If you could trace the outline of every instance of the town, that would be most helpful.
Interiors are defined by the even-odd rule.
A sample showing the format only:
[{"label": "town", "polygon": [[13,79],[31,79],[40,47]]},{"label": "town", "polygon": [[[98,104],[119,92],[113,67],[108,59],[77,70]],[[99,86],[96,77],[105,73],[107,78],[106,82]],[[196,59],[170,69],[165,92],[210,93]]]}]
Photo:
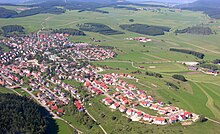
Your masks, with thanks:
[{"label": "town", "polygon": [[[84,84],[84,86],[87,90],[86,92],[93,94],[94,96],[101,95],[106,97],[101,102],[112,110],[118,110],[125,116],[129,118],[133,121],[142,122],[149,124],[155,124],[160,125],[171,124],[177,122],[181,122],[182,125],[189,125],[195,122],[199,119],[199,115],[165,103],[156,99],[155,97],[149,94],[143,89],[139,89],[134,85],[126,82],[122,79],[131,79],[137,81],[139,80],[130,74],[119,74],[115,73],[107,74],[99,74],[98,68],[90,63],[92,61],[96,61],[110,59],[114,58],[117,54],[110,49],[98,45],[94,45],[86,43],[74,43],[69,40],[69,34],[52,34],[42,33],[40,34],[34,33],[26,36],[13,36],[0,40],[1,43],[13,49],[9,52],[1,53],[0,56],[1,66],[0,85],[16,91],[17,88],[20,88],[32,95],[41,105],[45,107],[55,116],[62,117],[65,113],[64,107],[67,106],[73,97],[75,101],[75,105],[79,112],[85,112],[86,110],[84,103],[85,98],[80,94],[81,90],[72,85],[65,83],[65,80],[73,80]],[[137,105],[156,112],[155,116],[138,109]]]}]

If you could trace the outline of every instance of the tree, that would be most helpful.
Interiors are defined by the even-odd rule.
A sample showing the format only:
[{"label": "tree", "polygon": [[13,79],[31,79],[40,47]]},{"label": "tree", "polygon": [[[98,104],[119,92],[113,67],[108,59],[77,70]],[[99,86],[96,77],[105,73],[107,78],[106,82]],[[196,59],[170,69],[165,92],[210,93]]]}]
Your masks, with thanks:
[{"label": "tree", "polygon": [[176,74],[172,76],[173,78],[181,81],[186,82],[187,81],[183,75],[178,75]]},{"label": "tree", "polygon": [[134,22],[134,19],[129,19],[129,22]]}]

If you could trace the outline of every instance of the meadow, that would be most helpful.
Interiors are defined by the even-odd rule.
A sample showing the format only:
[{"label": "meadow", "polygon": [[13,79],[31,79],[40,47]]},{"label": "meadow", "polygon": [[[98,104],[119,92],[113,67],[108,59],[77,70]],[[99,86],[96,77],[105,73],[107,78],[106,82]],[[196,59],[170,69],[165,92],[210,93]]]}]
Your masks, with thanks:
[{"label": "meadow", "polygon": [[[101,73],[131,73],[134,71],[139,70],[143,73],[134,75],[146,86],[141,86],[134,82],[133,83],[144,89],[148,93],[165,102],[170,101],[174,105],[198,114],[203,115],[213,120],[220,121],[220,76],[214,76],[201,73],[190,73],[187,67],[177,62],[178,61],[202,61],[194,56],[168,51],[170,47],[191,49],[205,54],[204,60],[210,61],[220,57],[220,29],[217,27],[220,26],[220,21],[218,20],[213,24],[208,23],[211,19],[206,15],[199,12],[186,11],[178,12],[170,12],[169,9],[162,8],[161,12],[143,11],[131,11],[123,9],[116,9],[107,7],[101,9],[110,12],[109,14],[105,14],[90,12],[67,11],[66,13],[61,15],[43,14],[21,18],[7,19],[0,19],[0,26],[3,26],[11,24],[16,24],[24,26],[28,32],[35,32],[42,28],[42,25],[45,29],[54,28],[52,29],[63,28],[77,28],[76,24],[89,23],[99,23],[107,25],[113,29],[124,32],[126,34],[114,35],[106,35],[90,32],[84,32],[88,35],[84,37],[76,36],[70,38],[74,42],[81,41],[96,44],[115,47],[115,51],[118,52],[118,56],[111,60],[96,62],[91,63],[97,66],[108,66],[112,68],[105,70]],[[87,109],[106,130],[107,132],[112,133],[128,132],[131,133],[187,133],[205,133],[215,134],[220,133],[218,128],[220,125],[210,121],[203,123],[196,123],[186,128],[183,127],[178,124],[170,126],[160,126],[141,124],[143,123],[130,122],[117,111],[113,112],[101,103],[102,96],[99,96],[90,100],[91,105],[86,105]],[[171,31],[161,36],[147,36],[123,30],[118,26],[122,24],[132,24],[128,19],[134,19],[134,23],[171,27]],[[217,34],[205,36],[201,35],[179,34],[177,35],[173,32],[177,29],[179,29],[202,24],[211,27]],[[136,37],[144,37],[142,36],[152,38],[153,42],[142,43],[135,41],[126,40],[125,38]],[[170,77],[174,74],[182,74],[189,80],[186,83],[178,82]],[[163,75],[162,79],[146,76],[143,74],[147,71],[157,72]],[[179,86],[180,90],[175,90],[170,88],[165,84],[167,81],[172,82]],[[58,124],[61,128],[60,133],[66,133],[63,123],[58,121]],[[96,43],[92,42],[90,38],[105,40],[104,42]],[[104,112],[106,116],[103,118],[99,115]],[[8,90],[0,88],[0,92],[5,92]],[[67,117],[63,117],[73,122],[75,120]],[[116,116],[117,120],[112,120],[112,116]],[[145,68],[140,69],[140,65]]]}]

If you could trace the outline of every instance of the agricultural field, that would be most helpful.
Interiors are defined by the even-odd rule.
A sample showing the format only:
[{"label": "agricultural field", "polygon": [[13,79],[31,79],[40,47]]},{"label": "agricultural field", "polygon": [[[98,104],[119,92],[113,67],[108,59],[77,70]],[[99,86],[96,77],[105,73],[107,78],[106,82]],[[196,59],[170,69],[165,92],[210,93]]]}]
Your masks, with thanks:
[{"label": "agricultural field", "polygon": [[[216,20],[216,23],[212,24],[207,23],[211,20],[207,15],[197,12],[188,11],[176,12],[171,12],[166,8],[162,8],[160,12],[142,11],[131,11],[123,9],[116,9],[107,7],[101,9],[109,12],[109,14],[104,14],[92,12],[86,12],[68,11],[64,14],[58,15],[46,14],[42,14],[26,17],[18,18],[0,19],[0,27],[7,25],[15,24],[24,26],[28,32],[36,32],[40,29],[44,29],[73,28],[78,29],[77,24],[90,23],[97,23],[104,24],[118,31],[124,32],[126,34],[110,35],[106,35],[85,31],[87,36],[74,36],[70,38],[73,42],[84,42],[106,46],[113,46],[118,55],[114,59],[103,61],[96,61],[90,63],[99,67],[109,67],[100,73],[125,73],[132,74],[132,72],[139,70],[141,74],[134,74],[135,77],[139,79],[139,84],[138,82],[126,80],[144,90],[148,93],[165,102],[170,102],[174,105],[206,117],[215,121],[220,122],[220,76],[209,75],[199,72],[189,71],[187,67],[177,61],[200,61],[205,60],[210,61],[220,57],[220,29],[216,27],[220,26],[220,20]],[[219,124],[210,120],[204,123],[196,123],[191,126],[185,128],[178,124],[167,126],[157,126],[134,122],[130,122],[117,111],[112,111],[99,101],[103,100],[102,96],[98,96],[87,102],[86,107],[92,116],[94,116],[107,132],[112,134],[128,132],[132,134],[141,133],[174,133],[189,134],[193,132],[196,134],[207,134],[205,133],[215,134],[220,133]],[[136,24],[134,23],[159,26],[171,27],[171,31],[159,36],[148,36],[124,30],[118,26],[125,24]],[[188,27],[202,24],[202,23],[210,27],[215,30],[216,34],[204,36],[204,35],[176,34],[173,32],[177,29],[183,29]],[[205,54],[205,59],[200,59],[191,55],[168,51],[171,48],[185,48],[198,51]],[[56,120],[59,130],[59,134],[71,133],[72,130],[63,121]],[[152,39],[152,42],[143,43],[124,39],[133,37],[147,37]],[[185,76],[188,82],[180,82],[170,77],[175,74],[180,74]],[[162,74],[163,78],[157,78],[145,75],[146,71],[156,72]],[[65,116],[64,118],[71,122],[75,125],[81,127],[78,129],[85,129],[72,118]],[[166,85],[166,82],[171,82],[178,86],[178,90],[173,89]],[[76,86],[82,86],[74,81],[65,80],[66,83]],[[4,88],[0,88],[0,92],[7,93],[5,92],[13,93]],[[94,42],[89,38],[93,38],[106,41],[100,42]],[[19,90],[16,90],[23,95],[29,95]],[[96,133],[99,128],[94,128],[92,132]],[[134,19],[134,22],[129,22],[129,19]],[[3,49],[8,52],[8,47]],[[115,116],[115,121],[111,118]],[[12,9],[17,9],[10,7],[6,7]],[[106,116],[102,117],[102,113]]]}]

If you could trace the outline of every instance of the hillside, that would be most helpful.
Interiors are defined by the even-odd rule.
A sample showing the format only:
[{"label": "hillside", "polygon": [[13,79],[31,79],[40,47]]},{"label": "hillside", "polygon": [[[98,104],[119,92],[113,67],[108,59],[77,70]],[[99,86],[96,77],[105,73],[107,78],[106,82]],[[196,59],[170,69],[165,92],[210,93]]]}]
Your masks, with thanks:
[{"label": "hillside", "polygon": [[182,9],[190,10],[195,11],[202,11],[207,14],[211,17],[213,18],[220,19],[220,1],[218,0],[198,0],[198,1],[188,4],[180,5],[182,6],[176,6]]}]

